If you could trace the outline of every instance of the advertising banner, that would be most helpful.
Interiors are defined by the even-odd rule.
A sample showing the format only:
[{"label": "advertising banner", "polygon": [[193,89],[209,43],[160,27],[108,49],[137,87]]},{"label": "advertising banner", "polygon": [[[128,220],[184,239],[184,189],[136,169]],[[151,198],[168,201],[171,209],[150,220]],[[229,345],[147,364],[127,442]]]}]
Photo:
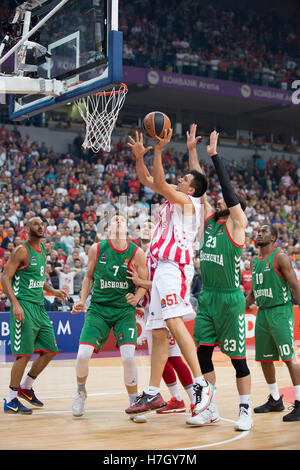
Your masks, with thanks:
[{"label": "advertising banner", "polygon": [[293,91],[267,87],[231,81],[193,75],[186,75],[158,70],[124,66],[123,71],[124,83],[135,83],[154,86],[180,89],[200,93],[210,94],[240,98],[248,100],[260,100],[287,105],[298,104],[295,99],[292,102]]},{"label": "advertising banner", "polygon": [[[77,352],[79,339],[84,321],[84,313],[74,315],[69,312],[49,312],[49,316],[54,328],[57,344],[60,351],[72,353]],[[10,343],[10,333],[9,312],[0,313],[0,362],[5,362],[5,356],[11,354]],[[254,333],[257,309],[245,311],[246,327],[246,345],[254,345],[255,341]],[[147,349],[147,344],[144,320],[142,310],[137,310],[137,317],[138,341],[138,349]],[[295,320],[294,335],[295,342],[300,343],[300,308],[294,307]],[[116,340],[112,331],[106,343],[100,351],[117,351]],[[185,324],[192,335],[193,333],[194,321],[190,321]]]}]

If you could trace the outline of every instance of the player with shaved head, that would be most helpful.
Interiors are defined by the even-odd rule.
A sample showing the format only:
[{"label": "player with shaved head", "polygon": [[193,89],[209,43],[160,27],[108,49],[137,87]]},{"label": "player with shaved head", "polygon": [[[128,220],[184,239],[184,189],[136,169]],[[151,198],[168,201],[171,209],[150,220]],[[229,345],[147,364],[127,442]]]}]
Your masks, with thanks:
[{"label": "player with shaved head", "polygon": [[[11,413],[32,414],[32,409],[26,407],[19,401],[18,397],[25,400],[34,406],[42,407],[43,403],[36,397],[32,387],[36,378],[44,369],[58,352],[53,328],[44,306],[44,291],[49,292],[64,301],[68,295],[62,290],[58,290],[45,283],[46,251],[41,241],[44,235],[45,228],[43,220],[39,217],[31,217],[26,224],[26,230],[27,236],[26,240],[16,247],[4,269],[1,282],[4,291],[11,303],[10,314],[10,335],[12,355],[17,358],[12,368],[8,397],[4,401],[4,413]],[[25,369],[32,355],[38,352],[39,356],[33,363],[25,380],[21,383]]]},{"label": "player with shaved head", "polygon": [[274,225],[264,225],[258,229],[256,242],[258,247],[258,255],[253,257],[251,262],[252,278],[252,290],[246,299],[246,309],[255,302],[258,308],[255,326],[255,360],[261,363],[263,373],[270,392],[267,402],[253,409],[255,413],[279,412],[284,410],[284,404],[277,385],[274,361],[282,360],[286,365],[294,388],[295,402],[291,412],[283,416],[283,421],[288,422],[300,421],[300,368],[294,351],[294,312],[291,300],[291,292],[299,306],[300,304],[300,286],[288,255],[277,247],[278,231]]}]

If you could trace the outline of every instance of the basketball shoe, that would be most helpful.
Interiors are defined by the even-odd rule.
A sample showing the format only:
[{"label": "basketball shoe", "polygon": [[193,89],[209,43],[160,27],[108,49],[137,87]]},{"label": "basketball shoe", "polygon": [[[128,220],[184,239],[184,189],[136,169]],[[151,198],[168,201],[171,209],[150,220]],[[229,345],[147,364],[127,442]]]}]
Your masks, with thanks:
[{"label": "basketball shoe", "polygon": [[6,399],[4,399],[4,412],[6,413],[15,414],[19,413],[20,414],[32,414],[32,410],[22,405],[20,401],[16,398],[15,398],[11,400],[8,404]]},{"label": "basketball shoe", "polygon": [[33,405],[39,407],[43,407],[44,405],[36,396],[32,388],[30,389],[22,389],[20,386],[18,389],[18,397],[24,399]]},{"label": "basketball shoe", "polygon": [[292,407],[293,408],[291,412],[284,416],[283,417],[283,421],[287,422],[296,421],[300,421],[300,402],[299,400],[295,400],[294,406],[293,404]]},{"label": "basketball shoe", "polygon": [[237,422],[235,424],[235,430],[240,431],[247,431],[251,429],[253,424],[252,419],[252,414],[249,405],[245,404],[240,404],[239,407],[239,418]]},{"label": "basketball shoe", "polygon": [[85,392],[81,391],[76,393],[74,401],[72,408],[72,412],[73,416],[78,417],[82,416],[84,411],[84,406],[87,395]]},{"label": "basketball shoe", "polygon": [[186,424],[193,426],[205,426],[214,424],[221,420],[216,406],[215,403],[211,403],[208,408],[207,408],[203,411],[195,415],[193,415],[186,420]]},{"label": "basketball shoe", "polygon": [[282,396],[277,400],[274,399],[270,393],[267,402],[262,405],[255,408],[254,407],[254,411],[255,413],[259,413],[278,412],[284,410],[283,399],[282,401]]},{"label": "basketball shoe", "polygon": [[210,404],[212,400],[214,391],[214,387],[207,382],[207,386],[202,386],[198,384],[197,383],[193,385],[194,393],[196,398],[194,410],[193,409],[194,414],[196,414],[200,413],[206,409]]},{"label": "basketball shoe", "polygon": [[172,397],[168,402],[166,406],[155,411],[159,414],[178,413],[185,412],[186,410],[185,404],[183,400],[180,401],[178,400],[174,397]]},{"label": "basketball shoe", "polygon": [[158,393],[155,395],[146,394],[145,392],[142,392],[142,394],[138,396],[133,404],[128,408],[124,411],[128,414],[135,414],[142,413],[158,409],[159,408],[165,407],[167,404],[163,399],[160,393]]}]

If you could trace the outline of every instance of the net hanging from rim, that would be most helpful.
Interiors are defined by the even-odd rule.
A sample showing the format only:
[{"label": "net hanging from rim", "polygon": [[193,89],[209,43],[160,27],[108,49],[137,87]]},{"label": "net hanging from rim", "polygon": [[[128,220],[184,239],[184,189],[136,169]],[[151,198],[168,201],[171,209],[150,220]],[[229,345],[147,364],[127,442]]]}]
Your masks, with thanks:
[{"label": "net hanging from rim", "polygon": [[75,100],[74,103],[86,125],[86,130],[85,139],[82,145],[83,149],[91,149],[95,154],[101,149],[108,152],[111,150],[111,136],[117,120],[120,111],[124,103],[128,89],[125,83],[121,83],[119,88],[115,87],[108,91],[104,91],[92,94]]}]

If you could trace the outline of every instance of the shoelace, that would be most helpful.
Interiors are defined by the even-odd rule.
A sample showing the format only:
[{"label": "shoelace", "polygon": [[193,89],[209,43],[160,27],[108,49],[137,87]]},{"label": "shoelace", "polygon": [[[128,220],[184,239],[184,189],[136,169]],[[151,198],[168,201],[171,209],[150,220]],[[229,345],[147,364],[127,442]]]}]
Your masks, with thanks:
[{"label": "shoelace", "polygon": [[249,415],[248,410],[248,408],[246,408],[243,406],[241,406],[240,409],[240,415],[248,416]]},{"label": "shoelace", "polygon": [[135,400],[134,405],[137,405],[141,402],[145,395],[145,392],[142,392],[142,394],[138,395]]},{"label": "shoelace", "polygon": [[203,387],[198,384],[196,384],[193,386],[194,392],[194,394],[196,398],[195,404],[197,404],[201,402],[202,395],[202,391]]},{"label": "shoelace", "polygon": [[295,404],[291,404],[288,408],[288,410],[291,410],[292,414],[294,412],[296,408]]}]

